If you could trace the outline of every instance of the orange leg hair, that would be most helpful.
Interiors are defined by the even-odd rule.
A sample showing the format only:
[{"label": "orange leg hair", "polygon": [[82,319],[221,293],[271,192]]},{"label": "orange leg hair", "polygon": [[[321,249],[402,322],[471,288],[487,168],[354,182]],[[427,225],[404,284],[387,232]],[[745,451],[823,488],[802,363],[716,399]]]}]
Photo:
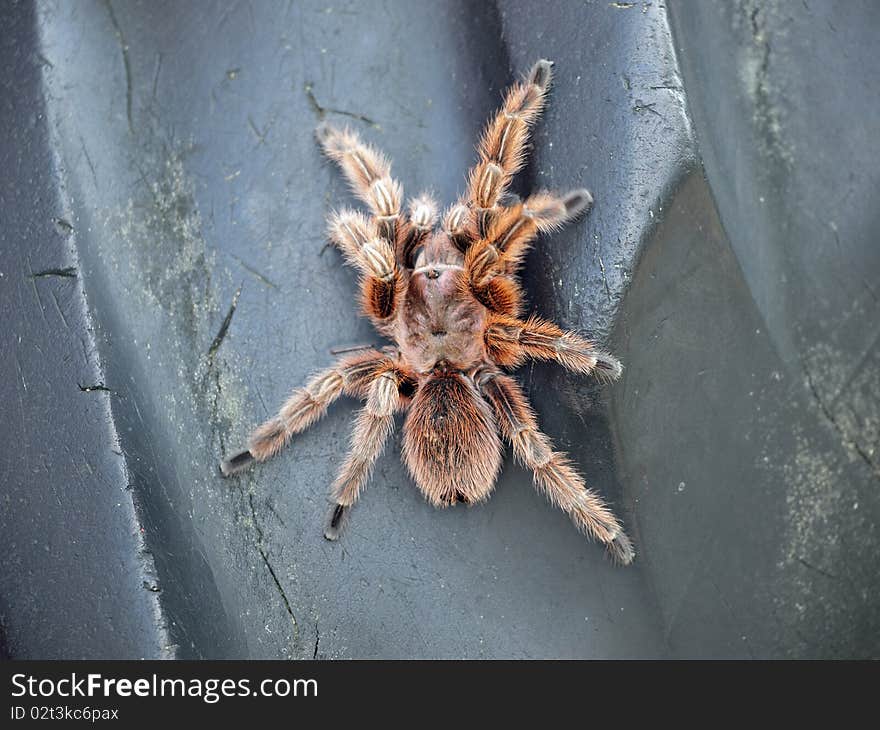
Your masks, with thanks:
[{"label": "orange leg hair", "polygon": [[622,369],[620,362],[608,353],[598,348],[591,342],[570,331],[565,331],[553,323],[536,316],[524,321],[511,316],[494,315],[490,318],[485,335],[486,345],[491,358],[498,364],[505,367],[516,367],[528,359],[555,361],[567,369],[584,374],[592,373],[601,379],[614,380],[620,376]]},{"label": "orange leg hair", "polygon": [[399,229],[395,248],[398,264],[408,269],[414,268],[413,253],[416,248],[423,244],[431,233],[437,220],[438,208],[436,201],[429,195],[425,193],[410,201],[408,208],[408,216],[402,223]]},{"label": "orange leg hair", "polygon": [[497,371],[486,371],[476,377],[481,391],[494,408],[503,435],[512,445],[516,458],[525,466],[533,471],[535,483],[552,502],[568,514],[578,529],[592,538],[604,543],[614,559],[623,564],[629,564],[634,559],[634,550],[620,523],[598,494],[586,488],[582,478],[573,467],[567,455],[554,451],[548,437],[539,431],[534,413],[518,384],[512,378]]},{"label": "orange leg hair", "polygon": [[370,385],[365,406],[358,414],[352,434],[350,452],[333,485],[332,492],[334,502],[324,534],[327,539],[336,540],[341,530],[345,514],[356,501],[362,488],[369,478],[376,460],[381,453],[394,425],[394,414],[404,406],[399,390],[403,375],[390,366],[382,370]]},{"label": "orange leg hair", "polygon": [[513,177],[523,166],[525,159],[524,151],[529,138],[529,131],[543,109],[552,74],[552,63],[542,59],[534,65],[525,81],[513,85],[506,93],[502,107],[487,125],[478,147],[479,161],[468,173],[468,200],[477,214],[477,223],[480,228],[486,227],[499,200],[506,192]]},{"label": "orange leg hair", "polygon": [[296,390],[282,406],[277,415],[260,425],[251,435],[248,448],[222,462],[220,468],[223,476],[229,476],[243,470],[256,461],[265,461],[279,452],[290,440],[292,436],[305,430],[322,417],[331,403],[344,393],[362,398],[368,393],[370,384],[392,361],[388,355],[375,350],[367,350],[339,360],[336,365],[314,376],[305,387]]},{"label": "orange leg hair", "polygon": [[357,195],[372,209],[372,218],[351,210],[344,210],[331,216],[328,228],[329,237],[341,250],[346,260],[361,272],[361,302],[364,312],[378,323],[389,320],[395,312],[404,280],[398,265],[402,261],[399,241],[409,241],[412,249],[430,230],[436,218],[436,204],[425,194],[410,203],[411,220],[407,220],[400,214],[402,187],[390,175],[390,165],[385,157],[371,146],[365,145],[355,133],[325,124],[318,128],[318,138],[326,155],[337,162]]},{"label": "orange leg hair", "polygon": [[443,218],[443,229],[457,248],[464,253],[477,240],[485,235],[492,222],[499,212],[499,202],[506,194],[513,177],[525,163],[525,149],[528,143],[530,130],[543,109],[552,74],[552,61],[540,60],[533,67],[524,81],[516,83],[507,90],[502,106],[486,126],[477,148],[479,159],[476,165],[469,170],[467,177],[468,190],[466,195],[447,210]]},{"label": "orange leg hair", "polygon": [[474,243],[467,252],[465,266],[473,289],[482,290],[494,276],[516,274],[537,233],[547,233],[560,229],[564,223],[577,217],[590,207],[593,199],[587,190],[575,190],[563,196],[546,193],[541,193],[531,196],[525,201],[509,207],[500,208],[487,229],[485,236]]},{"label": "orange leg hair", "polygon": [[391,177],[389,160],[373,147],[362,142],[356,133],[347,129],[338,129],[327,123],[323,123],[316,129],[316,136],[325,154],[331,159],[337,162],[355,194],[369,206],[375,218],[379,234],[389,242],[395,241],[397,225],[400,215],[403,193],[401,184]]}]

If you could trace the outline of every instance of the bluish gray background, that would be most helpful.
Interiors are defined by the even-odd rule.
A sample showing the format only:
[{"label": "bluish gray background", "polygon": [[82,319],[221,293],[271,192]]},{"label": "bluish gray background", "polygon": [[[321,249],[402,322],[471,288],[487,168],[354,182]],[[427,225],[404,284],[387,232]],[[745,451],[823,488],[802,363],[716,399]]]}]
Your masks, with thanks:
[{"label": "bluish gray background", "polygon": [[[15,657],[839,657],[880,655],[877,570],[880,413],[877,216],[879,88],[871,50],[879,13],[872,3],[661,3],[397,2],[176,3],[114,1],[4,3],[0,47],[0,309],[3,313],[2,390],[5,411],[0,510],[0,622],[4,654]],[[633,568],[616,569],[535,491],[528,475],[510,461],[488,505],[435,512],[409,482],[393,439],[339,544],[320,537],[329,484],[345,451],[355,403],[343,402],[278,458],[234,482],[219,478],[216,463],[313,371],[331,362],[330,348],[376,341],[368,323],[355,315],[355,275],[324,242],[324,216],[351,196],[315,147],[311,130],[323,119],[350,124],[388,153],[409,194],[430,188],[446,203],[460,192],[480,128],[507,84],[542,56],[557,61],[555,86],[518,189],[590,187],[597,202],[588,220],[538,243],[524,274],[533,310],[606,341],[627,366],[622,380],[610,388],[542,364],[520,370],[545,429],[623,516],[639,554]]]}]

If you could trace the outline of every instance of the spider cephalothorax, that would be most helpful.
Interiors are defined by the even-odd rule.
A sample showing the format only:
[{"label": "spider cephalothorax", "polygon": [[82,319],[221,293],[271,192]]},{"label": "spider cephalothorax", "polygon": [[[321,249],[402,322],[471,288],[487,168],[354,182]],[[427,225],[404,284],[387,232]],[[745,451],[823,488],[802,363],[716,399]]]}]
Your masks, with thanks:
[{"label": "spider cephalothorax", "polygon": [[291,395],[278,414],[253,432],[248,449],[221,463],[221,472],[227,476],[276,454],[293,436],[317,421],[336,398],[344,393],[367,401],[356,419],[350,453],[333,486],[334,504],[324,536],[336,540],[346,512],[355,503],[392,429],[396,412],[405,411],[403,457],[415,483],[434,506],[480,502],[489,497],[501,467],[502,437],[511,444],[518,459],[533,472],[537,486],[572,518],[579,529],[604,543],[617,561],[630,563],[634,552],[618,520],[538,427],[534,413],[516,381],[504,372],[529,359],[552,360],[576,372],[614,379],[621,373],[620,363],[585,339],[535,315],[522,320],[522,294],[516,274],[536,234],[550,232],[587,210],[593,201],[586,189],[560,196],[541,192],[520,201],[508,199],[509,181],[522,166],[530,128],[540,113],[550,81],[552,63],[541,60],[532,69],[526,79],[508,89],[502,108],[488,124],[479,146],[479,161],[469,174],[467,195],[447,211],[437,231],[437,205],[427,194],[416,198],[402,211],[402,186],[391,177],[388,160],[353,133],[322,124],[316,135],[326,154],[339,164],[357,196],[370,208],[370,215],[345,210],[330,217],[329,236],[361,274],[361,305],[380,333],[395,343],[393,347],[360,350],[343,358]]}]

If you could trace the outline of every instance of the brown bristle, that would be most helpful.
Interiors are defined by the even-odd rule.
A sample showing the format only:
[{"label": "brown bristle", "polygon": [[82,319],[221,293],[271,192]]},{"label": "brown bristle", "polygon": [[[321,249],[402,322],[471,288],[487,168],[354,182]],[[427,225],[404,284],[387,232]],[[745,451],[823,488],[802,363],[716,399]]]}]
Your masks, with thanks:
[{"label": "brown bristle", "polygon": [[535,413],[516,382],[501,368],[514,368],[529,360],[551,360],[571,370],[609,380],[620,376],[620,362],[585,338],[537,316],[520,319],[524,294],[516,276],[534,242],[589,210],[593,198],[584,188],[562,195],[539,190],[522,200],[510,191],[512,179],[524,165],[532,131],[543,109],[552,77],[552,62],[540,59],[523,79],[506,90],[501,107],[486,125],[477,147],[478,160],[466,176],[467,192],[448,209],[437,232],[437,205],[429,194],[419,195],[402,210],[403,188],[392,176],[389,160],[354,131],[321,124],[314,133],[326,155],[340,166],[354,193],[370,209],[368,214],[347,210],[330,215],[328,236],[360,274],[360,304],[380,334],[394,343],[382,348],[361,347],[336,352],[343,357],[292,393],[275,415],[254,430],[247,449],[220,463],[225,477],[278,453],[292,438],[319,420],[343,393],[365,401],[354,420],[349,451],[332,485],[332,505],[323,534],[329,541],[337,540],[353,507],[367,483],[394,427],[396,414],[405,410],[402,456],[416,484],[431,504],[440,507],[481,502],[491,494],[502,462],[501,437],[511,444],[516,458],[533,473],[536,486],[569,516],[578,529],[604,543],[612,559],[626,565],[635,554],[619,522],[597,493],[589,490],[569,459],[538,429]]},{"label": "brown bristle", "polygon": [[459,492],[471,502],[478,502],[487,498],[493,487],[501,462],[501,447],[494,418],[486,402],[480,397],[472,383],[459,373],[453,372],[445,375],[433,375],[423,382],[414,397],[404,427],[403,456],[412,477],[428,500],[438,506],[448,503],[448,495]]}]

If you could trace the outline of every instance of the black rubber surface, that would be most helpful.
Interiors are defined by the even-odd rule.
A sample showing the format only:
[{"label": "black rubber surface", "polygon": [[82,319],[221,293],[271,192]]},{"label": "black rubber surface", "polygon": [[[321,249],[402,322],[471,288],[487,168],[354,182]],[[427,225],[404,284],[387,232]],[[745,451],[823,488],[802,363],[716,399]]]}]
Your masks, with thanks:
[{"label": "black rubber surface", "polygon": [[[140,3],[104,2],[6,4],[1,11],[0,306],[5,326],[0,521],[0,614],[5,652],[14,657],[835,657],[880,655],[877,572],[880,411],[877,215],[879,82],[871,64],[878,11],[872,3],[673,3],[488,3],[442,2]],[[329,486],[346,450],[355,403],[343,401],[277,459],[231,480],[221,479],[216,464],[337,348],[379,340],[356,313],[355,275],[324,242],[324,216],[352,198],[316,148],[311,132],[322,119],[349,124],[387,151],[409,195],[429,187],[447,204],[460,192],[479,131],[508,83],[541,56],[556,61],[554,90],[518,189],[589,187],[596,201],[589,219],[537,244],[524,274],[533,310],[604,340],[625,363],[623,380],[609,387],[541,364],[519,370],[546,430],[622,515],[639,552],[634,567],[616,569],[532,488],[530,476],[509,460],[492,501],[481,507],[433,511],[409,482],[394,438],[338,543],[321,537]]]}]

